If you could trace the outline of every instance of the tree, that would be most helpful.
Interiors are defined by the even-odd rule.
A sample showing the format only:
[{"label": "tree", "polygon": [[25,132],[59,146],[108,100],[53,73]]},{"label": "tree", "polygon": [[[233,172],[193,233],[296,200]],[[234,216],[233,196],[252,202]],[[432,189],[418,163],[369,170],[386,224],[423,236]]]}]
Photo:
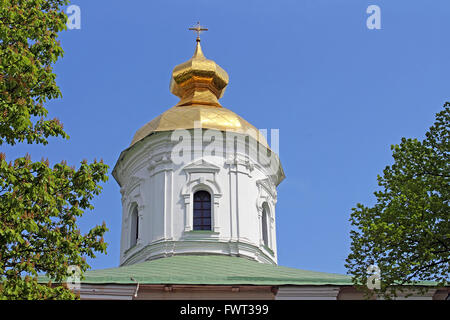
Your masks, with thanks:
[{"label": "tree", "polygon": [[[89,164],[84,160],[78,169],[68,166],[65,161],[50,167],[48,159],[33,163],[28,155],[8,162],[5,155],[0,153],[0,299],[73,299],[78,297],[64,285],[57,285],[65,282],[68,265],[77,265],[83,273],[89,268],[85,257],[95,257],[95,252],[107,252],[103,237],[107,229],[105,225],[97,226],[83,235],[77,225],[77,218],[81,217],[86,209],[94,209],[90,201],[102,191],[99,183],[107,180],[107,166],[102,161]],[[59,32],[66,29],[67,17],[61,8],[68,0],[0,0],[0,144],[33,143],[46,145],[49,137],[68,138],[59,119],[47,119],[48,112],[44,104],[50,100],[60,97],[61,93],[56,83],[52,66],[64,53],[57,39]],[[38,274],[43,274],[52,279],[54,283],[42,284],[37,281]]]},{"label": "tree", "polygon": [[353,277],[354,284],[364,289],[369,274],[368,269],[370,265],[378,265],[381,277],[381,288],[375,292],[387,298],[397,295],[404,285],[411,289],[416,285],[414,290],[424,293],[424,287],[418,287],[421,281],[433,281],[438,285],[448,285],[450,272],[450,232],[449,187],[450,171],[449,146],[450,102],[446,102],[441,112],[437,113],[435,123],[427,132],[424,141],[402,138],[400,145],[392,145],[394,164],[384,169],[382,177],[378,175],[378,184],[382,189],[374,193],[377,201],[373,207],[368,207],[358,203],[352,210],[350,221],[353,228],[351,232],[351,252],[346,259],[348,271]]}]

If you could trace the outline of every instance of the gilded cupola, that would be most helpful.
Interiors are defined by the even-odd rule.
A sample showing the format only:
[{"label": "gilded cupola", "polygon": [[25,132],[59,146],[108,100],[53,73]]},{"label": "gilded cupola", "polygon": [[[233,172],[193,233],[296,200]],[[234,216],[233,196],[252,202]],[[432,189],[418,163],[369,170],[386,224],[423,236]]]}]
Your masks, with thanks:
[{"label": "gilded cupola", "polygon": [[207,105],[221,107],[218,101],[223,95],[229,80],[228,75],[219,65],[212,60],[207,59],[203,54],[199,38],[197,38],[197,43],[194,55],[191,59],[175,67],[172,74],[170,85],[170,91],[181,99],[176,106],[203,105]]},{"label": "gilded cupola", "polygon": [[[265,137],[252,125],[229,109],[225,108],[220,104],[218,99],[222,97],[229,80],[227,72],[212,60],[206,58],[201,47],[199,35],[197,36],[195,52],[189,60],[176,66],[173,70],[170,82],[170,91],[181,99],[177,104],[148,123],[138,130],[133,138],[130,147],[153,132],[166,131],[171,131],[179,129],[191,129],[195,128],[195,123],[200,124],[202,128],[224,131],[230,131],[247,134],[251,136],[265,147],[269,148]],[[205,30],[198,27],[190,29],[199,32]]]},{"label": "gilded cupola", "polygon": [[[206,58],[200,43],[200,37],[197,35],[195,52],[189,60],[176,66],[173,70],[170,82],[170,91],[181,99],[178,103],[143,126],[136,132],[128,149],[123,152],[122,156],[138,142],[154,133],[172,131],[183,129],[187,130],[196,128],[211,129],[225,132],[229,131],[247,135],[254,139],[265,148],[270,149],[266,139],[259,130],[237,114],[221,105],[218,101],[223,95],[229,80],[228,73],[214,61]],[[199,33],[205,29],[199,26],[190,29]],[[280,173],[279,182],[285,177],[280,164]]]}]

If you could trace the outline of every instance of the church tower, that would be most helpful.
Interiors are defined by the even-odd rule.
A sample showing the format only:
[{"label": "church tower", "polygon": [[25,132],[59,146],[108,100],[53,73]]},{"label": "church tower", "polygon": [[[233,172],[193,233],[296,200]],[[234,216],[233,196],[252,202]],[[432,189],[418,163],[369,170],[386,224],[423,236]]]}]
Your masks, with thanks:
[{"label": "church tower", "polygon": [[[122,152],[113,170],[113,176],[121,187],[122,201],[122,221],[120,265],[128,265],[174,255],[227,255],[244,257],[264,263],[277,264],[275,209],[277,198],[276,187],[285,177],[277,154],[271,151],[264,136],[256,128],[233,112],[223,107],[219,102],[229,81],[228,74],[215,62],[206,58],[202,51],[198,35],[196,48],[192,58],[173,69],[169,90],[181,99],[177,104],[145,125],[137,131],[129,147]],[[204,30],[199,25],[192,29],[198,33]]]}]

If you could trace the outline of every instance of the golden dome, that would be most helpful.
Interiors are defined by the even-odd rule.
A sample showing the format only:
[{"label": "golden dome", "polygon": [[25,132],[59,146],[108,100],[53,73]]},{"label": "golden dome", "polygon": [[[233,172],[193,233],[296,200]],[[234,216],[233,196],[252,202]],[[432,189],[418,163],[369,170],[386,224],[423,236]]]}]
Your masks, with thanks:
[{"label": "golden dome", "polygon": [[170,91],[181,99],[177,105],[183,105],[201,104],[221,106],[218,101],[223,95],[229,80],[228,73],[213,61],[206,58],[202,51],[199,38],[198,38],[196,49],[192,58],[186,62],[179,65],[174,68],[170,84]]},{"label": "golden dome", "polygon": [[172,74],[170,85],[170,91],[177,96],[180,97],[180,101],[173,107],[168,110],[139,129],[134,136],[130,147],[153,132],[164,131],[171,131],[179,129],[194,129],[196,122],[201,125],[202,128],[223,131],[227,130],[239,133],[247,134],[267,148],[269,148],[266,140],[262,134],[252,125],[232,111],[221,106],[217,99],[222,97],[229,80],[228,75],[222,68],[213,61],[206,58],[202,51],[199,38],[197,44],[195,52],[191,59],[175,67]]},{"label": "golden dome", "polygon": [[213,129],[221,131],[230,131],[248,134],[267,148],[269,148],[266,140],[262,134],[253,126],[245,120],[227,108],[208,105],[192,105],[188,107],[176,105],[165,112],[145,125],[137,131],[132,141],[130,147],[153,132],[164,131],[173,131],[179,129],[193,129],[196,121],[205,129]]},{"label": "golden dome", "polygon": [[[170,91],[181,99],[177,104],[140,128],[135,134],[129,147],[123,151],[113,171],[114,176],[118,164],[128,150],[138,142],[155,132],[172,131],[179,129],[191,129],[200,128],[222,131],[230,131],[247,135],[258,141],[261,145],[270,150],[266,139],[258,129],[233,112],[221,106],[218,99],[222,97],[229,80],[228,75],[222,68],[213,61],[206,58],[202,52],[199,36],[195,52],[190,60],[175,67],[172,74],[170,85]],[[285,177],[278,155],[274,154],[277,160],[275,166],[277,166],[277,186]]]}]

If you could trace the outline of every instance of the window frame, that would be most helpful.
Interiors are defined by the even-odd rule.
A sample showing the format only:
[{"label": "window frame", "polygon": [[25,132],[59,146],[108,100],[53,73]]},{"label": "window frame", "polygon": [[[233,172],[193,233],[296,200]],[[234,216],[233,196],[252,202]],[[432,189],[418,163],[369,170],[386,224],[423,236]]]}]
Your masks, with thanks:
[{"label": "window frame", "polygon": [[266,202],[262,204],[261,224],[261,235],[262,241],[264,246],[270,248],[270,235],[269,220],[270,220],[268,204]]},{"label": "window frame", "polygon": [[[213,197],[210,191],[203,189],[198,189],[193,192],[193,207],[192,216],[192,231],[213,231],[213,200],[212,202]],[[203,200],[196,200],[196,195],[200,193],[204,193],[208,195],[210,201],[206,200],[202,201]],[[205,225],[204,222],[205,219],[209,219],[209,228],[204,228],[205,226],[208,227],[208,224]],[[202,212],[200,217],[196,216],[196,210],[200,210]],[[209,202],[209,208],[203,208],[203,204]],[[201,219],[202,223],[198,225],[195,221],[197,219]],[[196,208],[196,203],[201,203],[202,208]],[[205,216],[204,213],[206,210],[207,214]],[[201,228],[195,228],[199,226]]]},{"label": "window frame", "polygon": [[139,236],[139,209],[138,205],[135,203],[131,205],[130,216],[130,222],[129,226],[130,230],[129,235],[129,248],[133,248],[134,247],[138,244]]}]

